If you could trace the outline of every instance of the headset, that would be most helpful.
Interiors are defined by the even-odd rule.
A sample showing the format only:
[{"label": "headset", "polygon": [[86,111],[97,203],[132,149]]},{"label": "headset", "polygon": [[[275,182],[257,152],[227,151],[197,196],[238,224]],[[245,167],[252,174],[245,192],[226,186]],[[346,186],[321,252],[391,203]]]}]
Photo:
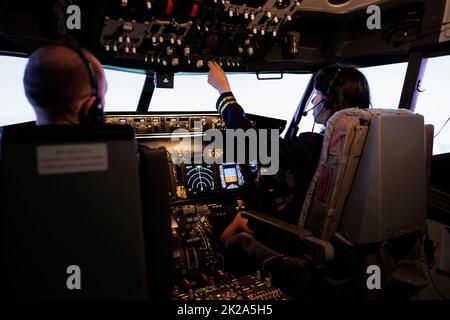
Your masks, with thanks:
[{"label": "headset", "polygon": [[102,104],[98,94],[99,92],[99,88],[97,78],[96,78],[93,64],[90,62],[79,48],[66,44],[63,45],[70,49],[77,54],[87,69],[92,90],[92,96],[96,97],[93,104],[86,114],[84,108],[81,109],[78,114],[79,124],[83,126],[88,126],[90,127],[100,125],[103,121],[104,112]]},{"label": "headset", "polygon": [[303,116],[307,116],[308,113],[322,104],[323,104],[323,108],[322,111],[321,111],[322,113],[323,109],[327,109],[325,105],[326,105],[332,89],[341,71],[341,68],[338,68],[338,69],[330,82],[328,86],[327,92],[325,94],[322,98],[317,104],[312,106],[311,108],[303,112]]}]

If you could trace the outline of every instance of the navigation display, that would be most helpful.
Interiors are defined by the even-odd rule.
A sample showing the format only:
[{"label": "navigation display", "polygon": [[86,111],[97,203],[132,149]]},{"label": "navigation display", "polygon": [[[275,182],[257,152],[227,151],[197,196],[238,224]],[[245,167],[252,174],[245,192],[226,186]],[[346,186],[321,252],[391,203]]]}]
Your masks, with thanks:
[{"label": "navigation display", "polygon": [[192,195],[196,195],[215,191],[214,172],[212,165],[185,165],[185,181],[187,193]]}]

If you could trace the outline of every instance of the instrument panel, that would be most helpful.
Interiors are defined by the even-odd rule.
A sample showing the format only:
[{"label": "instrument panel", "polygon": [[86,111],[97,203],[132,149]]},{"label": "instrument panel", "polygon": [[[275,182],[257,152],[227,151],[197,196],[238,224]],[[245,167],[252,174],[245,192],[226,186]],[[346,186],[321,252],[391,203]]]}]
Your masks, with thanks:
[{"label": "instrument panel", "polygon": [[226,130],[225,124],[218,113],[194,113],[180,114],[158,113],[116,113],[112,112],[105,115],[105,124],[128,125],[134,128],[138,139],[144,138],[161,137],[169,135],[178,129],[180,134],[185,133],[200,133],[210,129]]},{"label": "instrument panel", "polygon": [[246,64],[259,54],[265,53],[262,49],[268,41],[272,42],[280,40],[280,32],[300,7],[300,1],[284,0],[265,0],[251,1],[233,0],[229,1],[219,0],[117,0],[108,2],[99,44],[103,56],[130,60],[150,68],[159,69],[179,68],[197,70],[207,69],[207,61],[213,58],[221,65],[233,70],[245,70]]}]

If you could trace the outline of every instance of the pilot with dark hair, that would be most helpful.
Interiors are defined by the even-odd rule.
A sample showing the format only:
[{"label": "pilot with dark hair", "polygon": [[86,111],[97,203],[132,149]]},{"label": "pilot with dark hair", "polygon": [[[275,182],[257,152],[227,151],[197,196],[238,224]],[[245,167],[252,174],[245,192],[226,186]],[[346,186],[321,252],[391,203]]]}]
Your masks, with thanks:
[{"label": "pilot with dark hair", "polygon": [[[60,124],[77,125],[88,114],[91,108],[95,107],[96,101],[104,106],[107,83],[102,65],[91,53],[84,49],[77,49],[63,45],[51,45],[40,48],[31,55],[27,64],[23,80],[26,95],[37,116],[36,125]],[[87,65],[82,59],[81,54],[92,67],[92,75],[96,79],[90,79],[91,75]],[[93,88],[92,80],[96,83],[97,88]]]},{"label": "pilot with dark hair", "polygon": [[[315,123],[326,125],[327,121],[335,112],[347,108],[370,108],[370,92],[367,80],[361,72],[352,66],[330,66],[322,69],[316,73],[314,80],[315,95],[312,101],[312,106]],[[311,180],[315,172],[320,157],[323,140],[323,133],[305,132],[292,139],[280,139],[280,169],[290,170],[293,174],[295,184],[293,201],[276,216],[281,219],[293,224],[297,224],[301,209],[304,200]],[[226,75],[220,66],[215,62],[209,60],[208,65],[210,69],[208,76],[208,83],[220,93],[216,106],[226,124],[227,128],[234,129],[246,129],[253,128],[253,124],[246,118],[244,110],[238,103],[232,92]],[[253,231],[247,226],[247,219],[242,218],[239,212],[232,222],[221,235],[220,240],[224,245],[233,236],[240,232],[252,235]]]}]

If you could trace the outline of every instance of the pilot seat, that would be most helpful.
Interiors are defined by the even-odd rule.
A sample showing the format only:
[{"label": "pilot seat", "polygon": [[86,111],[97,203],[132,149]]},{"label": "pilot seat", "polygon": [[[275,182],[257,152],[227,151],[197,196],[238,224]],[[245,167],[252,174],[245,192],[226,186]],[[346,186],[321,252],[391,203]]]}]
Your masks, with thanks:
[{"label": "pilot seat", "polygon": [[[299,257],[304,263],[299,263],[298,272],[288,281],[286,291],[295,297],[336,297],[362,299],[405,298],[410,297],[428,284],[428,270],[423,248],[424,236],[426,232],[426,182],[424,124],[423,117],[406,110],[368,109],[346,109],[338,112],[327,122],[321,156],[303,205],[297,225],[289,224],[270,215],[252,211],[244,212],[243,217],[248,218],[250,228],[263,228],[272,236],[278,238],[283,245],[272,249],[283,254]],[[296,277],[312,279],[307,283],[301,281],[301,288],[292,286]],[[272,274],[276,282],[276,274]],[[305,277],[306,272],[311,277]]]}]

